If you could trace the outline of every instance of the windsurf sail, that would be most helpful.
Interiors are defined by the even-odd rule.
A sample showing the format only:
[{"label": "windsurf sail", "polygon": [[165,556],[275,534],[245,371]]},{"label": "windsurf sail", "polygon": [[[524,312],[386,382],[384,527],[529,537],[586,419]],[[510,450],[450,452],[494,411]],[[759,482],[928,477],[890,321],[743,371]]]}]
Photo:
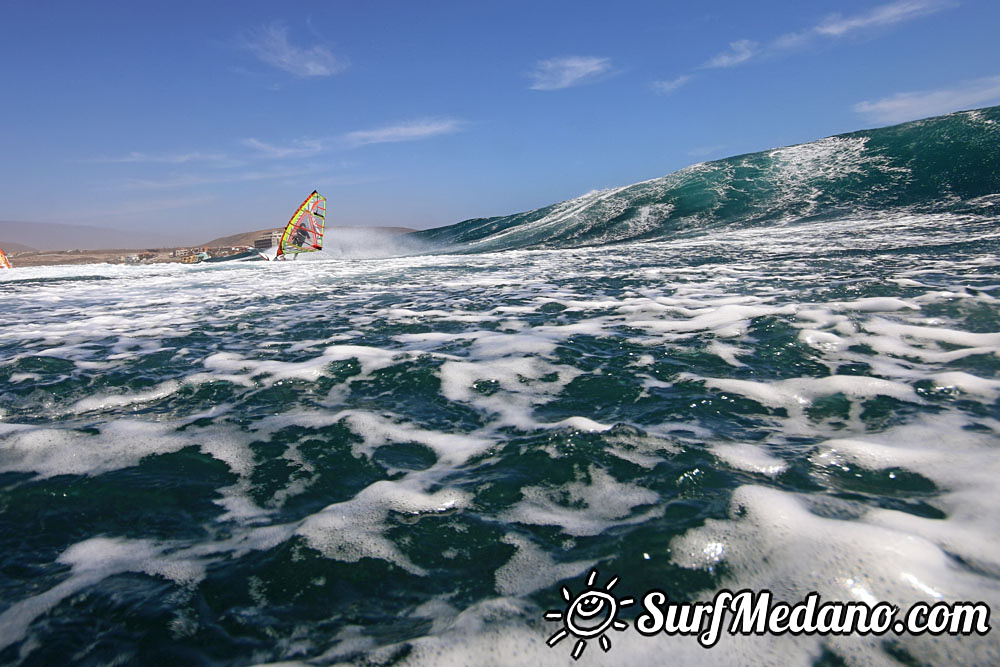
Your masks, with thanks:
[{"label": "windsurf sail", "polygon": [[314,190],[305,200],[292,217],[286,226],[280,239],[275,259],[306,252],[312,252],[322,249],[323,238],[325,227],[326,198]]},{"label": "windsurf sail", "polygon": [[12,268],[9,260],[6,255],[2,249],[0,249],[0,268],[8,269]]}]

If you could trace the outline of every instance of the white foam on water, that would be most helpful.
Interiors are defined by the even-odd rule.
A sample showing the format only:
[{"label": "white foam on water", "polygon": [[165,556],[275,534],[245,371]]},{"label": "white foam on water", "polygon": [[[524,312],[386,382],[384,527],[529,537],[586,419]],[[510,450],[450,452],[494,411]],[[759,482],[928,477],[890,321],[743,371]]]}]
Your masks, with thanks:
[{"label": "white foam on water", "polygon": [[139,572],[168,579],[182,586],[192,586],[204,577],[204,567],[195,560],[163,556],[164,547],[150,540],[96,537],[69,546],[56,560],[72,567],[69,576],[57,585],[39,594],[13,603],[0,614],[0,650],[22,639],[33,621],[76,593],[114,575],[127,572]]},{"label": "white foam on water", "polygon": [[533,330],[551,337],[560,342],[579,335],[588,335],[596,337],[606,336],[613,320],[606,317],[595,317],[584,321],[563,325],[545,325],[537,327]]},{"label": "white foam on water", "polygon": [[[959,567],[946,552],[924,537],[895,528],[865,521],[826,518],[810,512],[800,495],[758,486],[742,486],[733,493],[729,520],[710,520],[671,543],[671,558],[681,567],[713,569],[723,560],[732,571],[730,589],[771,590],[776,598],[791,602],[802,600],[808,592],[817,591],[823,600],[860,600],[870,603],[885,601],[907,608],[918,601],[937,602],[939,595],[928,595],[928,591],[940,592],[940,598],[952,601],[986,600],[996,612],[1000,591],[996,581]],[[906,637],[907,650],[935,663],[949,662],[961,656],[971,664],[986,664],[999,648],[987,638],[967,637],[922,637]],[[826,639],[851,664],[864,664],[878,657],[879,638],[851,636]]]},{"label": "white foam on water", "polygon": [[[526,430],[534,428],[538,423],[533,416],[533,408],[550,400],[581,371],[568,366],[553,364],[537,356],[500,356],[500,350],[479,350],[482,360],[448,360],[438,368],[442,395],[450,400],[474,405],[481,411],[494,417],[494,425],[511,425]],[[501,390],[491,394],[480,393],[475,387],[482,382],[493,383]],[[509,353],[512,349],[537,351],[533,341],[529,341],[523,346],[505,346],[504,351]]]},{"label": "white foam on water", "polygon": [[36,428],[31,425],[6,422],[2,420],[3,414],[0,410],[0,437],[6,434],[22,431],[30,431]]},{"label": "white foam on water", "polygon": [[963,393],[975,396],[980,396],[994,401],[1000,394],[1000,381],[982,378],[960,371],[952,371],[943,373],[937,373],[930,376],[935,385],[941,388],[958,390]]},{"label": "white foam on water", "polygon": [[433,320],[439,320],[469,323],[479,323],[496,321],[497,317],[487,313],[457,310],[432,309],[422,310],[416,310],[405,308],[387,308],[374,311],[373,316],[384,319],[402,322],[413,322]]},{"label": "white foam on water", "polygon": [[667,437],[648,434],[628,433],[630,432],[616,433],[612,432],[604,436],[608,452],[616,457],[645,469],[650,470],[669,457],[677,454],[682,449],[674,441]]},{"label": "white foam on water", "polygon": [[437,461],[427,469],[410,473],[395,481],[382,480],[369,485],[347,501],[333,504],[305,518],[295,531],[311,546],[330,558],[351,562],[367,557],[389,561],[415,574],[423,574],[424,570],[412,562],[385,533],[391,524],[389,517],[394,512],[415,517],[452,512],[466,507],[471,499],[468,493],[449,487],[428,491],[443,475],[494,445],[494,441],[486,438],[421,429],[417,426],[365,411],[347,410],[333,415],[301,412],[265,420],[265,428],[273,430],[291,423],[309,428],[343,421],[363,442],[351,444],[354,456],[371,457],[379,447],[395,443],[413,442],[426,446],[435,452]]},{"label": "white foam on water", "polygon": [[413,648],[406,660],[407,664],[447,667],[462,665],[501,665],[508,664],[531,665],[558,664],[551,662],[557,656],[544,643],[544,637],[524,626],[525,619],[535,616],[536,608],[515,597],[500,597],[480,601],[451,618],[448,628],[438,635],[421,637],[407,643]]},{"label": "white foam on water", "polygon": [[[433,451],[437,460],[429,469],[409,474],[404,482],[415,490],[427,488],[436,483],[440,476],[494,446],[495,440],[480,435],[444,432],[425,429],[390,415],[358,410],[343,410],[336,412],[294,409],[288,412],[260,419],[254,423],[254,438],[264,440],[289,427],[319,429],[336,424],[345,424],[362,442],[351,442],[351,454],[356,457],[372,458],[379,447],[399,443],[417,443]],[[252,499],[249,479],[257,463],[246,443],[246,433],[224,426],[208,426],[197,432],[204,452],[224,462],[241,478],[235,485],[220,489],[223,497],[216,502],[228,511],[218,520],[257,521],[274,514],[274,509],[261,508]],[[311,483],[310,478],[299,478],[276,493],[274,497],[276,508],[290,497],[307,489]],[[292,442],[281,455],[295,464],[297,469],[311,475],[313,471],[312,465],[303,461],[297,450],[298,443]]]},{"label": "white foam on water", "polygon": [[663,513],[658,507],[633,515],[633,510],[637,507],[656,504],[660,496],[652,491],[631,484],[620,482],[604,470],[595,466],[589,466],[586,479],[579,477],[576,481],[556,487],[525,487],[521,489],[523,498],[500,517],[505,521],[533,525],[559,526],[565,534],[575,536],[588,536],[599,535],[610,527],[640,523]]},{"label": "white foam on water", "polygon": [[435,332],[431,332],[411,334],[403,334],[392,337],[394,340],[410,348],[425,349],[433,349],[444,344],[458,341],[475,340],[487,332],[473,331],[474,332],[451,333]]},{"label": "white foam on water", "polygon": [[889,278],[888,281],[893,283],[901,287],[912,287],[923,288],[928,286],[924,283],[920,282],[907,278]]},{"label": "white foam on water", "polygon": [[[993,510],[1000,499],[996,481],[1000,473],[1000,452],[996,446],[1000,438],[1000,422],[990,419],[972,421],[956,412],[926,418],[882,432],[849,439],[840,438],[827,440],[819,447],[812,460],[822,467],[859,465],[867,470],[879,471],[889,468],[900,468],[918,473],[935,482],[942,490],[931,502],[947,514],[947,520],[929,519],[886,509],[872,510],[867,520],[884,525],[898,525],[933,542],[949,554],[956,555],[980,569],[1000,577],[1000,555],[996,548],[996,536],[1000,534],[1000,519]],[[980,426],[978,430],[968,429],[974,424]]]},{"label": "white foam on water", "polygon": [[[858,322],[853,322],[843,315],[834,313],[839,304],[835,303],[800,309],[797,313],[798,322],[791,322],[800,329],[799,340],[823,352],[838,352],[844,360],[863,361],[877,367],[881,374],[915,377],[921,374],[909,372],[893,359],[914,359],[929,363],[947,363],[972,356],[985,354],[994,355],[1000,354],[1000,333],[979,333],[962,331],[946,327],[939,321],[918,316],[919,311],[909,316],[909,308],[899,307],[900,312],[906,309],[909,321],[890,320],[883,317],[874,317]],[[879,354],[875,357],[846,353],[851,346],[867,346]],[[878,308],[863,308],[859,312],[880,312],[891,308],[893,304],[883,304],[884,298],[877,298]]]},{"label": "white foam on water", "polygon": [[38,427],[17,430],[0,436],[0,466],[3,470],[36,473],[41,479],[64,474],[93,475],[134,466],[145,456],[175,452],[192,443],[187,437],[175,435],[175,425],[123,419],[101,425],[100,436],[68,429]]},{"label": "white foam on water", "polygon": [[879,318],[875,318],[866,322],[864,326],[866,331],[899,339],[911,339],[919,342],[928,341],[937,343],[941,342],[963,347],[989,349],[995,353],[1000,352],[1000,333],[977,333],[957,330],[939,326],[926,326],[908,325]]},{"label": "white foam on water", "polygon": [[146,391],[136,392],[125,394],[101,394],[81,399],[72,405],[70,409],[75,412],[84,412],[103,409],[129,406],[162,399],[175,393],[181,388],[182,383],[175,380],[168,380]]},{"label": "white foam on water", "polygon": [[804,343],[821,350],[843,350],[849,346],[848,340],[831,332],[814,330],[815,329],[803,329],[799,332],[798,339]]},{"label": "white foam on water", "polygon": [[639,367],[645,367],[652,366],[655,362],[654,357],[650,354],[643,354],[630,363],[633,365]]},{"label": "white foam on water", "polygon": [[[602,651],[597,637],[589,637],[578,660],[571,657],[578,638],[570,635],[550,645],[548,641],[565,625],[559,621],[540,621],[545,611],[519,597],[503,596],[483,600],[455,614],[449,614],[441,632],[406,641],[408,651],[405,660],[406,665],[445,667],[464,665],[593,665],[606,666],[663,664],[666,659],[670,664],[689,665],[707,664],[730,665],[812,665],[821,653],[820,640],[804,638],[793,643],[784,638],[765,635],[761,637],[723,636],[719,644],[709,650],[701,648],[694,638],[662,635],[643,638],[633,629],[631,621],[626,631],[610,630],[602,634],[610,641],[610,650]],[[397,651],[403,646],[394,644],[393,649]]]},{"label": "white foam on water", "polygon": [[711,445],[711,450],[713,454],[735,468],[768,476],[772,478],[787,470],[788,464],[784,461],[770,454],[763,447],[747,443],[734,444],[730,443],[716,443]]},{"label": "white foam on water", "polygon": [[745,352],[737,346],[724,343],[718,340],[714,340],[708,345],[707,350],[711,353],[717,356],[723,360],[728,364],[735,367],[746,367],[746,364],[738,359],[738,355]]},{"label": "white foam on water", "polygon": [[247,359],[233,353],[215,353],[204,360],[205,367],[212,371],[222,371],[235,376],[243,375],[247,377],[264,376],[272,382],[291,379],[315,380],[323,375],[329,363],[322,355],[302,362],[285,362],[273,360],[255,360]]},{"label": "white foam on water", "polygon": [[355,562],[366,557],[389,561],[416,575],[425,574],[425,570],[412,562],[384,533],[390,511],[415,516],[448,512],[467,506],[470,499],[467,494],[456,489],[445,489],[432,493],[424,492],[418,476],[410,476],[398,481],[378,481],[365,488],[350,500],[331,505],[303,520],[296,533],[304,538],[308,544],[330,558],[348,562]]},{"label": "white foam on water", "polygon": [[[353,562],[378,557],[418,575],[425,572],[389,534],[399,522],[480,510],[469,493],[446,486],[450,475],[508,439],[510,430],[564,429],[598,433],[609,454],[649,471],[687,447],[706,448],[726,466],[756,475],[760,485],[736,489],[728,519],[714,519],[676,539],[669,553],[651,554],[690,568],[728,567],[727,585],[771,588],[793,597],[812,589],[849,598],[988,599],[996,609],[996,459],[997,426],[990,418],[960,416],[951,397],[992,409],[1000,388],[991,373],[946,365],[978,354],[998,354],[1000,333],[965,332],[959,315],[926,316],[928,306],[993,307],[996,258],[928,260],[887,280],[905,291],[905,297],[850,298],[868,286],[854,277],[823,274],[802,257],[844,247],[894,247],[932,238],[943,243],[967,240],[971,224],[942,215],[812,222],[802,228],[823,241],[804,249],[798,234],[729,229],[709,237],[609,248],[346,262],[316,261],[308,267],[98,267],[37,270],[38,276],[96,274],[106,281],[33,288],[31,299],[50,306],[31,327],[0,329],[0,342],[14,345],[17,357],[59,356],[87,374],[123,368],[149,355],[173,352],[173,368],[192,365],[192,372],[139,392],[101,390],[41,409],[61,422],[46,426],[0,422],[0,469],[39,474],[95,474],[137,465],[143,456],[194,446],[228,466],[238,480],[218,490],[221,526],[231,537],[178,545],[114,538],[67,550],[71,573],[63,584],[19,603],[18,624],[5,637],[16,643],[39,614],[115,571],[143,571],[189,586],[205,568],[300,537],[327,557]],[[556,629],[526,597],[566,579],[578,583],[594,563],[574,555],[572,538],[556,553],[529,538],[533,526],[556,526],[574,539],[597,535],[617,524],[643,521],[660,513],[658,494],[591,465],[588,478],[555,487],[529,486],[515,505],[485,519],[523,524],[503,537],[515,555],[493,574],[498,595],[457,610],[445,591],[408,612],[432,628],[413,641],[406,663],[646,664],[668,659],[684,664],[813,664],[827,639],[725,636],[719,646],[706,652],[691,638],[640,638],[634,630],[610,634],[614,647],[607,655],[592,641],[579,663],[570,658],[571,638],[552,648],[543,643]],[[834,375],[751,380],[683,374],[676,377],[789,412],[760,419],[772,433],[763,443],[726,441],[690,413],[674,421],[617,429],[586,414],[539,418],[539,408],[557,399],[583,373],[559,348],[576,336],[609,337],[643,346],[634,380],[651,394],[673,386],[658,362],[693,344],[750,379],[757,349],[746,333],[762,316],[799,329],[797,343]],[[417,442],[435,452],[431,467],[372,484],[353,497],[293,523],[279,524],[280,512],[254,503],[250,478],[260,464],[249,445],[294,425],[308,431],[341,423],[361,438],[351,454],[371,458],[382,446]],[[818,441],[807,460],[816,479],[865,471],[918,473],[938,486],[921,500],[902,494],[898,505],[921,501],[944,513],[944,520],[820,494],[796,494],[764,486],[782,482],[793,447],[783,436],[804,435]],[[353,383],[368,381],[377,370],[420,359],[441,379],[441,398],[475,410],[485,426],[432,429],[397,413],[388,393],[383,410],[346,409]],[[308,409],[300,403],[237,427],[242,391],[292,380],[306,384],[332,374],[331,364],[354,359],[362,369]],[[122,415],[171,399],[181,387],[229,381],[237,393],[232,405],[194,415]],[[819,176],[837,178],[872,158],[850,146],[831,144],[827,156],[780,155],[787,168],[800,171],[788,190],[809,196],[816,165],[833,158],[838,170]],[[996,664],[990,643],[904,638],[905,649],[934,663],[957,658],[971,664]],[[346,627],[326,655],[330,660],[392,659],[399,646]],[[880,396],[895,397],[926,416],[875,433],[860,418],[861,402]],[[597,193],[553,213],[544,225],[588,227],[592,211],[612,211],[618,205],[612,193]],[[829,644],[851,664],[889,663],[874,639],[834,638]],[[309,486],[312,472],[295,441],[278,454],[302,474],[272,495],[277,507]],[[851,416],[842,423],[813,422],[805,410],[819,398],[839,393],[849,400]],[[698,266],[672,266],[672,256],[728,248],[735,259]],[[615,296],[588,289],[586,280],[614,274],[643,282]],[[385,325],[420,327],[375,345],[368,332]],[[802,297],[803,285],[829,282],[837,297]],[[211,348],[187,341],[175,351],[173,338],[210,330]],[[287,301],[290,278],[316,295],[316,301]],[[874,377],[836,374],[842,363],[868,364]],[[330,336],[295,330],[315,317],[330,324]],[[929,379],[941,395],[924,400],[913,387]],[[799,258],[760,261],[779,250]],[[965,289],[963,274],[975,277],[978,292]],[[876,260],[858,256],[855,266],[865,268]],[[266,325],[266,340],[248,337]],[[17,375],[18,390],[35,379]],[[101,559],[109,569],[88,567]]]},{"label": "white foam on water", "polygon": [[[819,378],[793,378],[771,382],[763,382],[723,378],[704,378],[705,386],[746,396],[768,407],[783,407],[800,413],[803,408],[810,405],[816,398],[840,393],[857,400],[886,396],[917,403],[924,402],[916,394],[913,388],[905,383],[865,376],[833,375]],[[681,374],[685,378],[702,379],[686,374]]]},{"label": "white foam on water", "polygon": [[578,416],[572,416],[565,419],[555,422],[550,423],[536,422],[535,426],[551,429],[560,429],[567,428],[578,431],[591,432],[603,432],[611,429],[614,425],[600,423],[586,417]]},{"label": "white foam on water", "polygon": [[720,306],[686,320],[629,320],[629,326],[655,332],[687,333],[705,331],[711,331],[722,338],[736,338],[745,334],[752,319],[768,315],[792,315],[796,309],[792,306],[753,306],[729,304]]},{"label": "white foam on water", "polygon": [[506,596],[525,596],[551,586],[555,582],[581,575],[593,566],[593,561],[556,562],[549,554],[525,536],[517,533],[509,532],[502,537],[501,541],[516,547],[516,552],[505,564],[497,569],[494,575],[497,591]]},{"label": "white foam on water", "polygon": [[[345,380],[346,384],[368,378],[374,372],[411,357],[409,353],[401,351],[393,351],[375,347],[355,345],[337,345],[327,347],[320,355],[298,362],[249,359],[233,353],[219,352],[206,357],[203,363],[210,372],[191,375],[184,379],[184,384],[223,381],[252,388],[260,384],[278,385],[290,380],[312,381],[332,375],[331,364],[338,361],[357,361],[361,367],[361,374],[352,376]],[[345,390],[343,386],[331,388],[327,403],[335,406]]]},{"label": "white foam on water", "polygon": [[[56,561],[72,566],[69,576],[58,584],[40,593],[15,602],[0,614],[0,649],[22,640],[28,633],[32,622],[75,594],[118,574],[139,573],[172,581],[184,590],[190,592],[205,578],[209,565],[221,559],[239,558],[251,552],[270,550],[293,536],[295,525],[274,525],[254,528],[236,528],[233,535],[224,539],[191,544],[116,537],[94,537],[71,545],[60,554]],[[21,648],[22,658],[35,648],[29,640]]]},{"label": "white foam on water", "polygon": [[[928,501],[945,512],[946,519],[932,519],[897,510],[856,508],[853,517],[831,518],[809,510],[819,499],[758,486],[741,486],[733,495],[729,521],[710,520],[702,527],[689,532],[671,543],[672,559],[682,567],[715,569],[721,561],[731,570],[730,588],[770,589],[788,601],[797,601],[810,591],[818,591],[824,599],[887,601],[906,607],[918,601],[985,601],[996,614],[1000,606],[1000,557],[995,546],[1000,524],[993,509],[1000,498],[996,480],[1000,474],[1000,452],[996,451],[1000,424],[992,420],[979,421],[991,430],[966,430],[971,421],[955,412],[936,417],[926,416],[913,423],[861,437],[829,439],[817,447],[811,459],[817,474],[832,468],[847,474],[857,465],[870,472],[900,467],[930,478],[943,490]],[[907,651],[937,664],[959,659],[970,664],[994,663],[1000,647],[987,638],[924,637],[906,637]],[[863,664],[877,656],[878,641],[856,637],[830,640],[851,664]]]},{"label": "white foam on water", "polygon": [[515,355],[535,356],[543,357],[552,353],[558,342],[558,337],[537,335],[538,329],[533,329],[526,332],[515,334],[485,334],[477,337],[470,348],[470,354],[473,358],[484,359],[493,359]]},{"label": "white foam on water", "polygon": [[[216,501],[225,511],[217,520],[258,521],[272,512],[259,507],[251,498],[249,477],[257,465],[244,432],[229,426],[211,425],[179,431],[177,422],[153,422],[134,419],[118,419],[100,425],[98,434],[73,430],[0,424],[7,427],[6,432],[0,431],[0,465],[4,470],[33,473],[40,479],[69,474],[93,476],[138,465],[147,456],[175,453],[189,446],[198,446],[201,451],[226,464],[239,478],[235,485],[218,489],[220,496]],[[189,418],[190,423],[206,415],[196,415]],[[225,409],[209,413],[215,415],[226,413]]]},{"label": "white foam on water", "polygon": [[893,297],[868,297],[851,301],[836,302],[836,307],[840,309],[862,312],[882,312],[904,310],[920,310],[919,306],[913,304],[905,300]]},{"label": "white foam on water", "polygon": [[494,439],[475,435],[455,434],[423,429],[411,424],[392,420],[370,412],[352,410],[335,415],[346,422],[354,433],[364,438],[361,445],[352,445],[352,451],[357,455],[372,456],[378,447],[389,444],[411,442],[423,445],[433,450],[438,460],[434,469],[458,466],[495,445]]},{"label": "white foam on water", "polygon": [[42,378],[41,375],[34,373],[12,373],[8,379],[9,382],[14,383],[19,383],[23,382],[36,381]]}]

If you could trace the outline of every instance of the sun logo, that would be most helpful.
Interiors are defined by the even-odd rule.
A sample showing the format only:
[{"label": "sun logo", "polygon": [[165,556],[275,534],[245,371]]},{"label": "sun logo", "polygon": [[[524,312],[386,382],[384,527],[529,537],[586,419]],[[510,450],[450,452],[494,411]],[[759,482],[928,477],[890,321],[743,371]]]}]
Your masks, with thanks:
[{"label": "sun logo", "polygon": [[592,569],[587,581],[587,588],[574,597],[568,588],[562,587],[561,592],[568,605],[565,611],[555,610],[547,611],[544,616],[546,620],[563,622],[564,626],[549,638],[546,642],[551,648],[571,633],[578,639],[571,653],[573,660],[579,659],[587,645],[587,640],[596,637],[602,649],[607,653],[611,647],[611,640],[603,633],[612,628],[619,632],[628,629],[628,624],[616,618],[619,608],[634,604],[634,598],[626,598],[619,601],[610,592],[620,579],[613,577],[603,589],[593,586],[599,573]]}]

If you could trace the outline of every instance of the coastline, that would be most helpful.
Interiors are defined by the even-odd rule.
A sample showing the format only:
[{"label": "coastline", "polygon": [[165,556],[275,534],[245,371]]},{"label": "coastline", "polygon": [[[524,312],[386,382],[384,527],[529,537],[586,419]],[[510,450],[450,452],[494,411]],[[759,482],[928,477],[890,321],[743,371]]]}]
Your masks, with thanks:
[{"label": "coastline", "polygon": [[[112,248],[89,250],[74,249],[70,250],[29,250],[6,253],[14,268],[36,266],[49,266],[100,263],[129,264],[182,263],[185,255],[205,250],[212,254],[229,254],[252,248],[254,241],[264,235],[279,231],[282,227],[237,234],[212,240],[206,244],[157,248]],[[361,231],[393,236],[409,234],[417,230],[403,227],[370,227],[330,226],[327,231],[348,232]]]},{"label": "coastline", "polygon": [[[85,264],[98,263],[121,264],[181,263],[182,258],[173,256],[174,251],[180,248],[162,248],[141,250],[127,249],[77,250],[24,252],[8,254],[13,269],[25,267]],[[137,262],[127,262],[122,258],[139,254],[152,256]]]}]

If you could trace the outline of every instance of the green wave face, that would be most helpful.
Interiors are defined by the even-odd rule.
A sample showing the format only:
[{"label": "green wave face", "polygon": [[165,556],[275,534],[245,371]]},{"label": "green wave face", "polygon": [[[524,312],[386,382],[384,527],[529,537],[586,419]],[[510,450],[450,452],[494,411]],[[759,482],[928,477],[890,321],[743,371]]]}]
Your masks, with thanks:
[{"label": "green wave face", "polygon": [[589,193],[576,199],[528,212],[499,217],[468,220],[449,226],[415,233],[418,238],[476,252],[535,247],[573,247],[704,234],[718,229],[793,223],[798,220],[899,212],[996,215],[1000,210],[1000,107],[993,107],[835,136],[813,142],[697,164],[663,177],[620,188]]}]

